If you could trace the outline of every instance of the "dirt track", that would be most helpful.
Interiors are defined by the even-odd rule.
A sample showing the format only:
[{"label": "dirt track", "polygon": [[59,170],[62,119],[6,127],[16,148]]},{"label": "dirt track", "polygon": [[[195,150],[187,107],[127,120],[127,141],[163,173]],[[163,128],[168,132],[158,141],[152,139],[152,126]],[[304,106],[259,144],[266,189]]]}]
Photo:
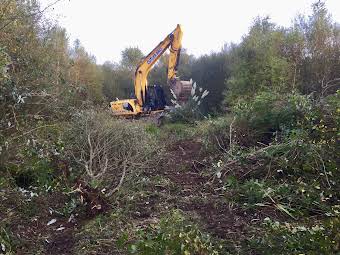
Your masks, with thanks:
[{"label": "dirt track", "polygon": [[[244,239],[248,226],[256,223],[273,212],[248,214],[242,209],[229,202],[226,195],[214,189],[217,185],[212,185],[211,175],[206,172],[210,163],[205,161],[207,155],[203,155],[202,145],[199,141],[187,139],[173,142],[166,150],[166,161],[143,177],[152,180],[156,178],[166,180],[170,185],[150,185],[140,192],[146,192],[147,196],[136,197],[133,201],[119,201],[117,205],[124,208],[134,208],[127,212],[128,219],[138,225],[146,225],[156,220],[170,209],[179,209],[191,216],[200,227],[213,236],[217,238],[232,240],[236,244]],[[109,215],[114,208],[105,207],[105,210],[94,212],[89,208],[78,213],[73,221],[55,212],[52,209],[63,207],[66,201],[66,196],[56,194],[52,196],[40,197],[34,202],[40,206],[36,208],[37,214],[32,218],[14,220],[12,226],[14,231],[26,244],[17,254],[29,254],[26,249],[32,249],[36,243],[43,243],[47,254],[74,254],[77,241],[77,235],[85,225],[99,214]],[[93,190],[87,191],[99,200],[99,191]],[[55,224],[49,226],[45,224],[54,217],[58,220]],[[112,248],[116,245],[112,241]],[[82,194],[84,200],[87,196]],[[64,229],[58,231],[60,227]],[[89,199],[88,204],[92,203]],[[87,186],[82,188],[86,190]],[[33,220],[31,224],[27,223]]]}]

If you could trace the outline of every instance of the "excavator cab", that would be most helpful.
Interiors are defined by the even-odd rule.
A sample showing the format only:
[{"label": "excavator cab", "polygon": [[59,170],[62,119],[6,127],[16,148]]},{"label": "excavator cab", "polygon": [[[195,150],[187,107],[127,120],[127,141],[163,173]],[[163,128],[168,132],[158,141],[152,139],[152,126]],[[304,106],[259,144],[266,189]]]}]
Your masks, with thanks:
[{"label": "excavator cab", "polygon": [[136,99],[124,99],[126,100],[121,100],[110,102],[110,106],[114,115],[119,116],[124,116],[126,117],[139,115],[142,111],[142,110]]},{"label": "excavator cab", "polygon": [[159,85],[152,85],[154,86],[149,86],[147,91],[146,100],[145,104],[144,104],[146,108],[152,111],[156,111],[163,110],[165,109],[166,103],[165,94],[163,88]]}]

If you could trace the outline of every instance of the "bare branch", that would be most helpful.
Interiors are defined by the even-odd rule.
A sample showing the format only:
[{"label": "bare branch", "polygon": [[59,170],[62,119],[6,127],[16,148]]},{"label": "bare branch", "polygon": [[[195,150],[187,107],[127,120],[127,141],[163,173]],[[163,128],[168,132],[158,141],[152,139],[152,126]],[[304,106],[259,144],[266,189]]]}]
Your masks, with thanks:
[{"label": "bare branch", "polygon": [[119,182],[117,186],[107,194],[107,198],[108,197],[112,195],[120,189],[124,181],[126,174],[127,170],[127,166],[125,161],[123,165],[123,170],[122,175]]},{"label": "bare branch", "polygon": [[232,155],[233,149],[233,125],[236,119],[235,115],[230,125],[229,136],[229,144],[230,142],[229,148],[231,152]]},{"label": "bare branch", "polygon": [[36,130],[43,128],[57,126],[54,124],[50,124],[52,125],[45,125],[34,128],[26,132],[25,132],[22,134],[18,136],[14,137],[8,140],[11,141],[12,141],[20,138],[30,133],[31,133]]},{"label": "bare branch", "polygon": [[[323,88],[322,92],[322,96],[324,96],[325,92],[329,89],[336,86],[340,86],[340,78],[336,78],[336,79],[331,80],[326,83],[326,84]],[[330,84],[334,82],[335,82],[335,84]]]}]

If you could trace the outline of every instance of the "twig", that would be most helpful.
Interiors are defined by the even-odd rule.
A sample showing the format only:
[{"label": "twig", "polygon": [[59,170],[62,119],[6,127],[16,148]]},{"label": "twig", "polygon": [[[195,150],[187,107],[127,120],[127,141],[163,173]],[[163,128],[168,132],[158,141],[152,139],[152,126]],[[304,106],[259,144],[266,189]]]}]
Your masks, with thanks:
[{"label": "twig", "polygon": [[235,115],[230,125],[229,136],[229,141],[230,145],[229,146],[229,150],[231,151],[231,155],[232,155],[233,149],[233,139],[232,139],[233,137],[232,132],[232,128],[236,118]]},{"label": "twig", "polygon": [[271,170],[272,158],[269,163],[268,169],[267,173],[265,177],[265,180],[270,176]]},{"label": "twig", "polygon": [[91,141],[91,132],[89,132],[87,139],[88,139],[88,143],[90,151],[90,155],[88,156],[90,156],[86,169],[87,171],[91,178],[92,176],[93,178],[93,170],[92,172],[93,161],[94,155],[92,146]]},{"label": "twig", "polygon": [[195,160],[191,161],[195,164],[196,161],[197,163],[206,167],[207,167],[207,165],[197,160]]},{"label": "twig", "polygon": [[119,191],[119,190],[121,187],[125,178],[127,169],[126,162],[124,162],[123,165],[123,172],[119,182],[117,186],[111,191],[106,195],[108,197],[112,195],[116,192]]},{"label": "twig", "polygon": [[214,136],[220,149],[226,153],[228,153],[228,151],[222,146],[221,145],[217,136],[216,135]]},{"label": "twig", "polygon": [[35,128],[23,133],[23,134],[20,135],[16,137],[14,137],[8,140],[11,141],[15,140],[30,133],[34,131],[42,128],[56,126],[56,124],[52,124],[50,125],[45,125]]},{"label": "twig", "polygon": [[14,112],[14,108],[12,105],[11,107],[13,115],[16,125],[16,129],[18,130],[19,126],[19,124],[17,120],[15,110]]},{"label": "twig", "polygon": [[325,175],[326,180],[329,187],[330,189],[331,187],[331,185],[329,181],[328,174],[327,174],[324,162],[320,154],[314,149],[313,149],[320,159],[320,160],[322,164],[322,168]]},{"label": "twig", "polygon": [[336,78],[332,80],[327,82],[325,86],[324,88],[323,86],[322,95],[323,97],[324,95],[324,93],[330,88],[336,86],[340,86],[340,85],[339,83],[331,84],[329,83],[336,82],[340,82],[340,78]]}]

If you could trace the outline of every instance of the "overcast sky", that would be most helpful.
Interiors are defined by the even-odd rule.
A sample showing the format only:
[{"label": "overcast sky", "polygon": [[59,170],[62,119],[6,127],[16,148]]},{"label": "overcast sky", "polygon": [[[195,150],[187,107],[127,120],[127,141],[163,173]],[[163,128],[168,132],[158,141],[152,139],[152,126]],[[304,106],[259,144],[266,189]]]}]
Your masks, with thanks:
[{"label": "overcast sky", "polygon": [[[58,20],[60,25],[66,28],[71,42],[78,38],[87,51],[94,55],[99,63],[109,60],[115,62],[120,61],[120,52],[127,46],[138,46],[147,55],[162,39],[176,27],[177,23],[182,24],[184,31],[182,45],[191,54],[197,56],[220,50],[224,43],[231,42],[239,42],[243,35],[246,34],[255,17],[269,15],[272,21],[280,25],[289,26],[293,18],[299,13],[308,15],[312,12],[310,6],[316,0],[174,0],[170,1],[150,0],[63,0],[53,7],[53,10],[48,10],[47,15],[53,17]],[[326,4],[334,20],[340,23],[340,0],[326,0]],[[56,0],[40,0],[43,8]]]}]

